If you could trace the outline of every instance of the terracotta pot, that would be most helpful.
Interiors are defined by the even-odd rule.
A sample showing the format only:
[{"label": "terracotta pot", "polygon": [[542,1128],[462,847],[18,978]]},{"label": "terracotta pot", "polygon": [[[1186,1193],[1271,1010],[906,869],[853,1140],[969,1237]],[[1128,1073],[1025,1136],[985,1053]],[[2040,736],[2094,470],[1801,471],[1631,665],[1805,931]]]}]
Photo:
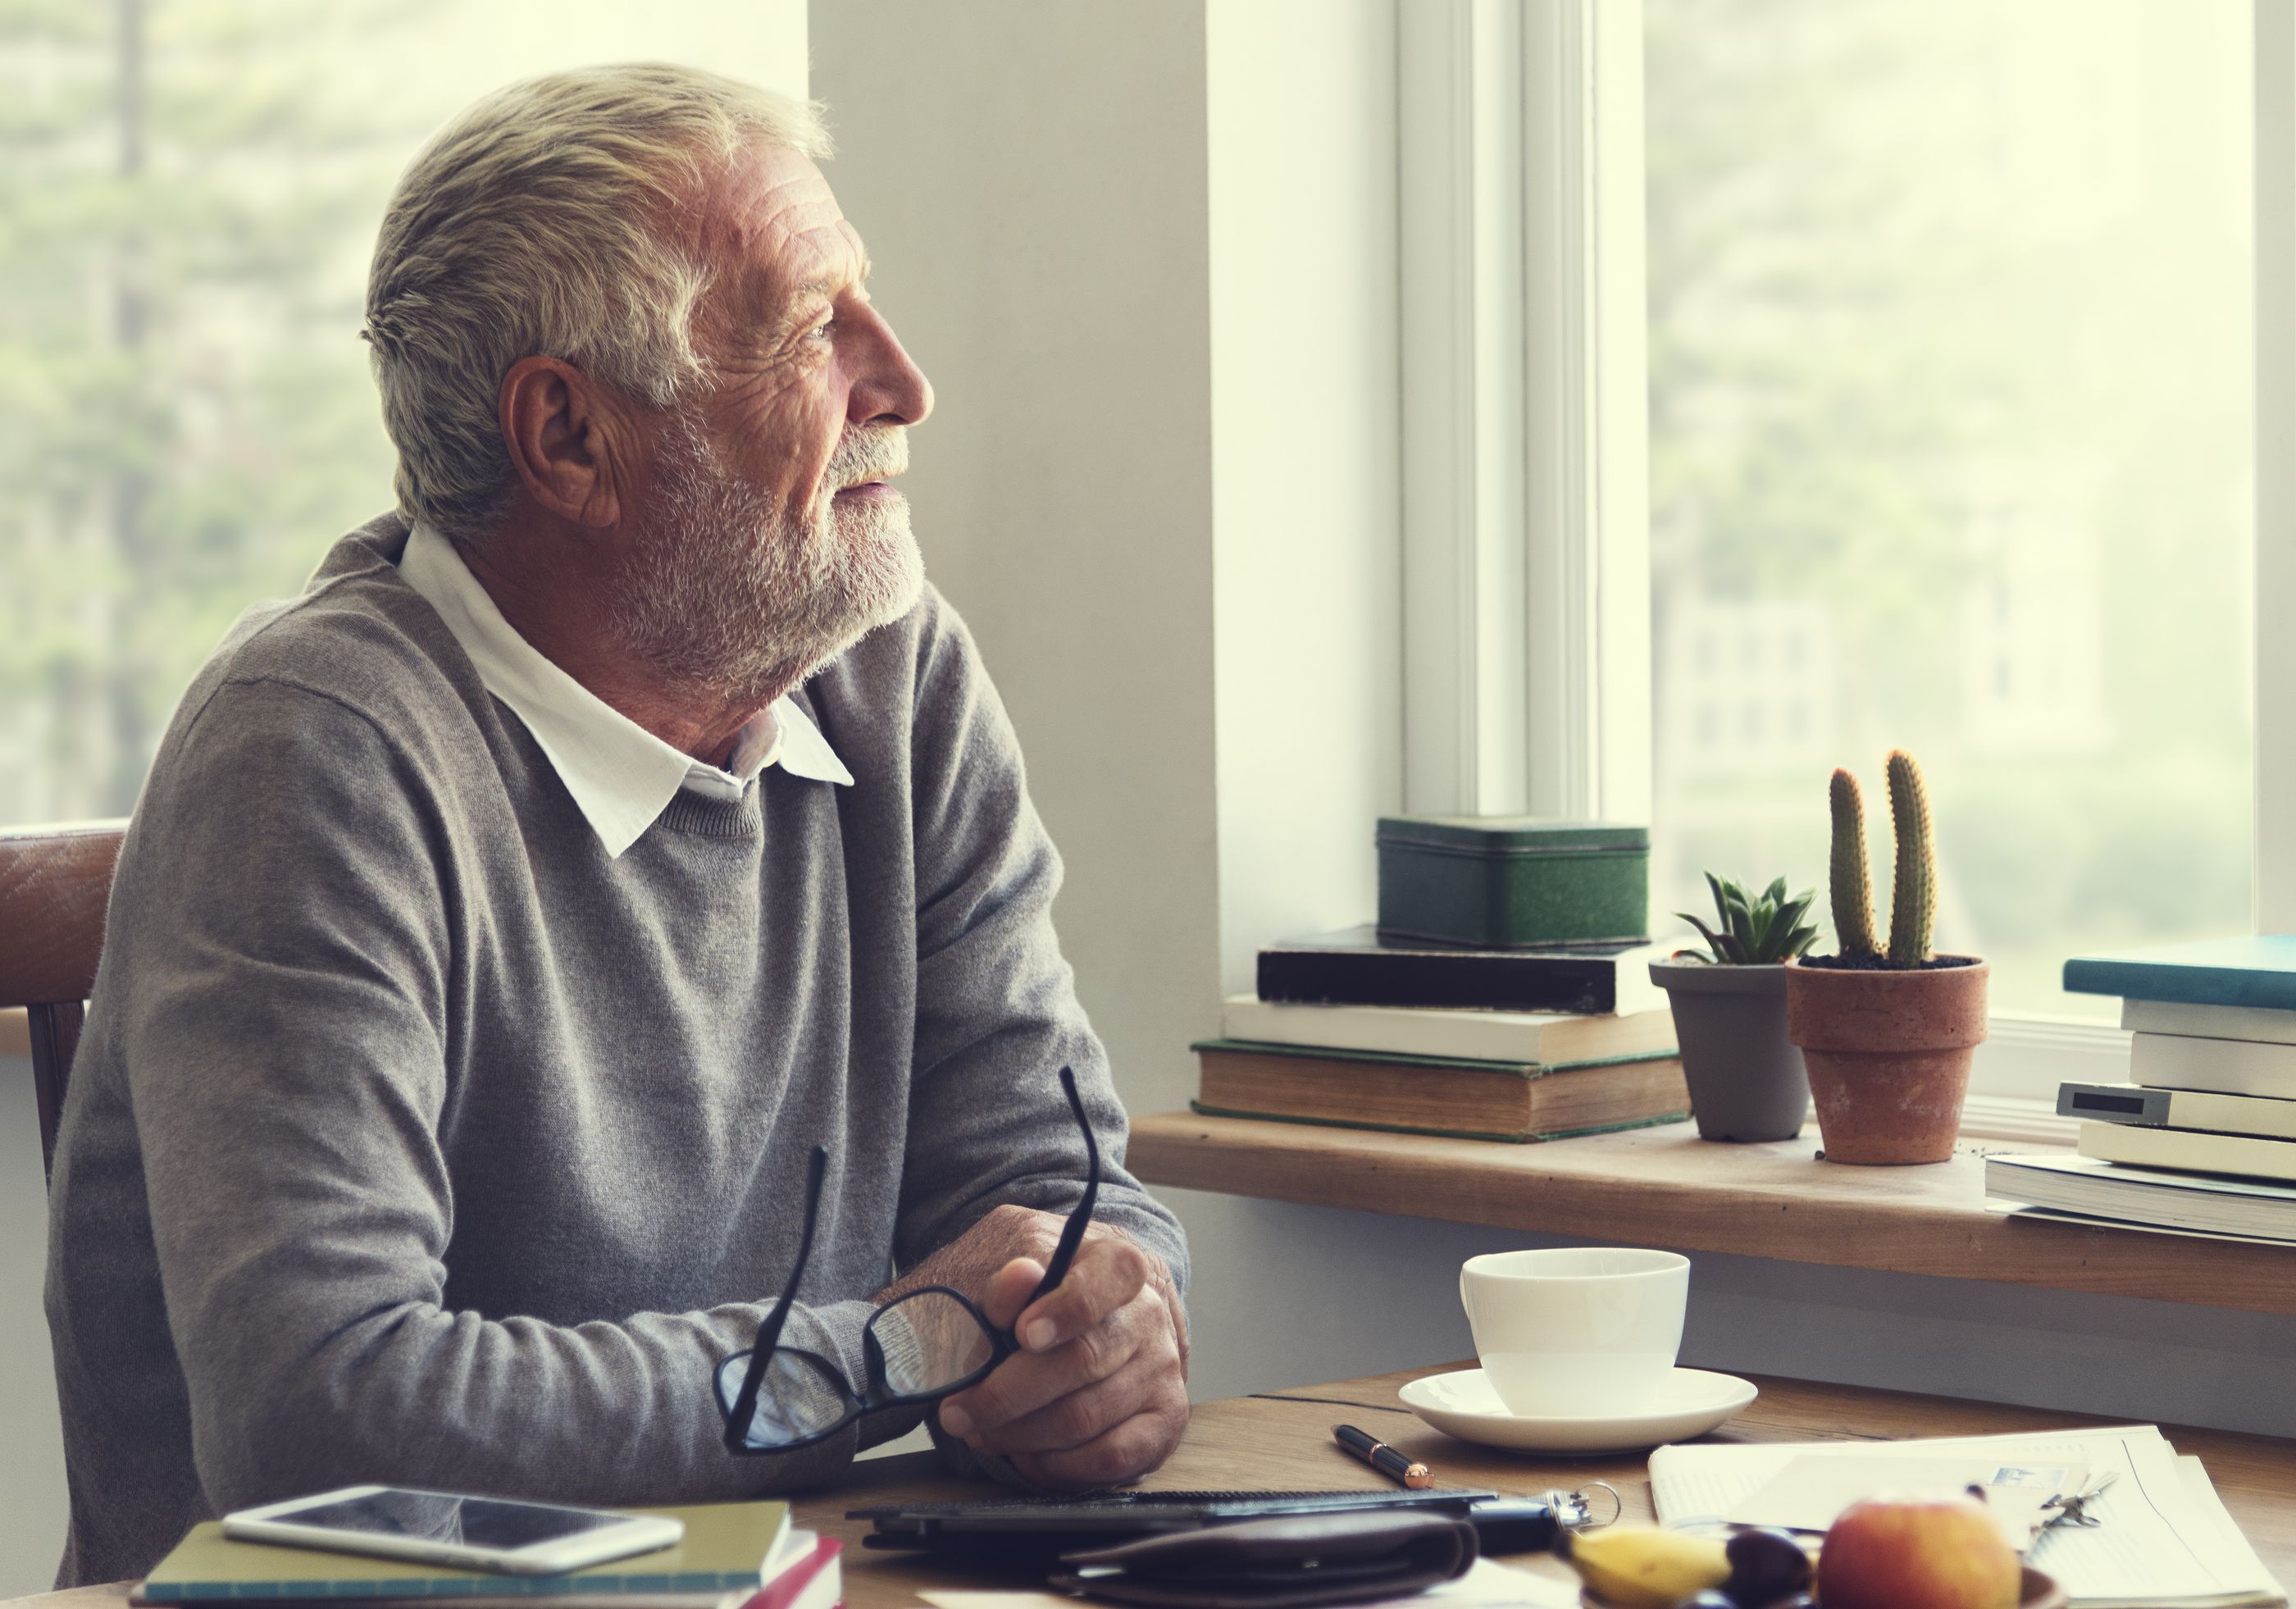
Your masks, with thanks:
[{"label": "terracotta pot", "polygon": [[1986,1038],[1988,964],[1972,959],[1966,965],[1915,971],[1829,969],[1795,962],[1787,967],[1787,1036],[1802,1050],[1828,1162],[1862,1164],[1901,1164],[1941,1162],[1952,1155],[1974,1049]]},{"label": "terracotta pot", "polygon": [[1699,1136],[1710,1141],[1750,1142],[1785,1140],[1797,1137],[1809,1112],[1810,1094],[1802,1054],[1787,1039],[1784,967],[1777,965],[1729,965],[1652,961],[1651,978],[1668,991]]}]

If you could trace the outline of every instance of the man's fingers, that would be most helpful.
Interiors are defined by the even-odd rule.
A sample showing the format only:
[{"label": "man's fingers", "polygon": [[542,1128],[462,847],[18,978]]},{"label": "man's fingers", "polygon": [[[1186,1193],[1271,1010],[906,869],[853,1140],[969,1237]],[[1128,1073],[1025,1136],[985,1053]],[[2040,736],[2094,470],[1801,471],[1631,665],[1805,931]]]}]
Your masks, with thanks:
[{"label": "man's fingers", "polygon": [[940,1421],[951,1433],[966,1438],[997,1429],[1117,1373],[1160,1327],[1168,1333],[1169,1325],[1160,1298],[1151,1292],[1128,1309],[1048,1353],[1022,1352],[1008,1358],[981,1383],[943,1400]]},{"label": "man's fingers", "polygon": [[1161,1406],[1133,1416],[1081,1447],[1062,1451],[1018,1454],[1012,1460],[1021,1474],[1033,1483],[1048,1488],[1073,1490],[1105,1487],[1130,1482],[1157,1466],[1177,1442],[1186,1423],[1187,1410],[1184,1398],[1175,1406]]},{"label": "man's fingers", "polygon": [[1014,1332],[1022,1347],[1032,1352],[1044,1352],[1086,1333],[1136,1297],[1151,1279],[1149,1255],[1128,1239],[1111,1236],[1086,1242],[1078,1252],[1062,1285],[1021,1314]]},{"label": "man's fingers", "polygon": [[988,1282],[980,1305],[987,1318],[1000,1329],[1010,1330],[1044,1276],[1045,1266],[1031,1257],[1021,1257],[1005,1263]]},{"label": "man's fingers", "polygon": [[1157,1406],[1164,1395],[1174,1355],[1169,1348],[1144,1348],[1107,1379],[1066,1395],[1005,1424],[983,1430],[973,1445],[983,1452],[1009,1454],[1054,1452],[1080,1448],[1137,1414]]}]

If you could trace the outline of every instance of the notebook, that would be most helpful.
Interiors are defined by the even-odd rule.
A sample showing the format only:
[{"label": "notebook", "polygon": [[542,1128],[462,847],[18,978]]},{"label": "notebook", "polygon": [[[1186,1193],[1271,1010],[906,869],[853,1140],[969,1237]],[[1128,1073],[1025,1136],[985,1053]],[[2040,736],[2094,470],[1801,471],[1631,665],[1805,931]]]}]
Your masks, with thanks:
[{"label": "notebook", "polygon": [[591,1599],[643,1594],[650,1600],[685,1594],[752,1593],[800,1556],[792,1546],[788,1504],[777,1500],[632,1510],[681,1519],[686,1529],[678,1545],[561,1575],[512,1575],[229,1539],[216,1520],[196,1524],[133,1595],[139,1604],[176,1604],[231,1599],[515,1599],[520,1602],[578,1595]]},{"label": "notebook", "polygon": [[2091,1482],[2108,1474],[2112,1481],[2087,1506],[2096,1527],[2054,1526],[2040,1534],[2025,1556],[2028,1564],[2058,1579],[2076,1609],[2199,1609],[2281,1603],[2284,1596],[2224,1508],[2198,1458],[2181,1457],[2155,1426],[2144,1425],[2001,1436],[1807,1444],[1704,1444],[1660,1447],[1650,1457],[1652,1497],[1660,1522],[1670,1526],[1719,1522],[1798,1460],[1827,1457],[1866,1465],[1896,1458],[1915,1463],[1966,1456],[2030,1467],[2083,1465]]},{"label": "notebook", "polygon": [[2016,1211],[2034,1217],[2060,1212],[2097,1221],[2112,1220],[2129,1227],[2173,1233],[2296,1242],[2296,1186],[2243,1178],[2146,1169],[2058,1152],[2029,1154],[1997,1154],[1985,1159],[1989,1211]]}]

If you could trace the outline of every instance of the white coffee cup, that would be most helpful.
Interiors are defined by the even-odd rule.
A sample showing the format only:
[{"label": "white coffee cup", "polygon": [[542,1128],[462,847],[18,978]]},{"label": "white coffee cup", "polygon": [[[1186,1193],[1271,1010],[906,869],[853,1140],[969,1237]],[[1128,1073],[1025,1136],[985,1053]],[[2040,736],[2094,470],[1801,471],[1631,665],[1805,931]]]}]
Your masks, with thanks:
[{"label": "white coffee cup", "polygon": [[1676,1363],[1684,1326],[1689,1260],[1662,1250],[1562,1248],[1486,1254],[1468,1260],[1461,1268],[1460,1291],[1485,1375],[1510,1411],[1518,1416],[1583,1416],[1636,1411],[1655,1397]]}]

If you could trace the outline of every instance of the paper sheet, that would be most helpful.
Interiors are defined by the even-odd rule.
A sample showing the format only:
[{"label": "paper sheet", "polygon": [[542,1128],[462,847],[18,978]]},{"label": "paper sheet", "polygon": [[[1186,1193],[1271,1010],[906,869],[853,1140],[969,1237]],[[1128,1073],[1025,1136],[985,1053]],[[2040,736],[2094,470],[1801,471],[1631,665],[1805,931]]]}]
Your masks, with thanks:
[{"label": "paper sheet", "polygon": [[1660,1448],[1651,1457],[1652,1498],[1662,1523],[1676,1525],[1718,1521],[1796,1458],[1805,1457],[1927,1459],[1966,1452],[2011,1462],[2085,1461],[2093,1474],[2112,1471],[2114,1483],[2089,1505],[2098,1527],[2054,1526],[2037,1541],[2027,1560],[2058,1579],[2076,1605],[2087,1609],[2111,1609],[2167,1603],[2204,1605],[2280,1602],[2280,1590],[2224,1511],[2203,1472],[2187,1468],[2155,1426],[2127,1426],[2049,1434],[1780,1446],[1716,1444]]},{"label": "paper sheet", "polygon": [[2043,1465],[1994,1457],[1915,1457],[1888,1454],[1869,1457],[1854,1450],[1836,1455],[1792,1457],[1757,1490],[1733,1506],[1724,1517],[1735,1523],[1824,1533],[1844,1508],[1863,1498],[1887,1494],[1958,1497],[1972,1487],[1983,1489],[1989,1510],[2018,1553],[2026,1553],[2054,1510],[2044,1506],[2061,1496],[2081,1490],[2087,1473],[2086,1460],[2060,1460]]}]

